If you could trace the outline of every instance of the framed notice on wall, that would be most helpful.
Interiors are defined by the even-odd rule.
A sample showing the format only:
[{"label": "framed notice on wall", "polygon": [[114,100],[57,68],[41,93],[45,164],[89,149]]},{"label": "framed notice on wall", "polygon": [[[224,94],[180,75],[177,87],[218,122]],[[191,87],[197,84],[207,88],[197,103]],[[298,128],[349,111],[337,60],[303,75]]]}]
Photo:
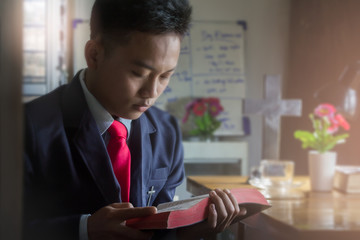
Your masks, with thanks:
[{"label": "framed notice on wall", "polygon": [[157,106],[168,111],[168,106],[175,102],[188,98],[205,97],[219,97],[224,108],[224,112],[217,118],[222,122],[222,127],[215,132],[216,135],[243,135],[242,116],[242,100],[245,96],[245,36],[246,24],[244,21],[232,22],[195,21],[192,25],[190,31],[184,39],[182,43],[182,47],[178,65],[176,72],[170,81],[169,85],[157,102]]}]

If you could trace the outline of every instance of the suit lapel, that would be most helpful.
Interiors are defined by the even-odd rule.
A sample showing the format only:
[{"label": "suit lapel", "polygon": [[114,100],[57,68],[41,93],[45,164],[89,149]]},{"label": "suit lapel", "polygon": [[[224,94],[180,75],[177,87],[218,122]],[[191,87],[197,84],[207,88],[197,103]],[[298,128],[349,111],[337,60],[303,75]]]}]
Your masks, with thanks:
[{"label": "suit lapel", "polygon": [[92,177],[103,196],[106,200],[108,204],[120,201],[120,189],[113,173],[110,161],[103,140],[99,133],[96,123],[89,110],[79,81],[79,74],[77,74],[63,95],[62,104],[63,102],[64,120],[64,124],[69,140],[73,142],[74,149],[78,152],[85,164]]},{"label": "suit lapel", "polygon": [[112,168],[104,143],[99,134],[96,124],[94,125],[95,121],[93,120],[94,123],[90,122],[83,121],[74,140],[74,146],[76,146],[84,161],[95,182],[105,198],[109,204],[115,202],[120,202],[120,188],[115,178]]}]

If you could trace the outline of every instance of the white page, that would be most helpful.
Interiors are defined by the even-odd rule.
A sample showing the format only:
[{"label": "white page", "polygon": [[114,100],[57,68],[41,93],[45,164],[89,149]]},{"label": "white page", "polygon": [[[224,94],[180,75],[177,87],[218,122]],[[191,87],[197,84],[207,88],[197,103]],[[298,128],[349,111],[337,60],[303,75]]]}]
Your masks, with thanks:
[{"label": "white page", "polygon": [[204,195],[203,195],[188,199],[178,201],[163,203],[158,205],[157,208],[158,209],[157,213],[166,212],[168,211],[183,210],[187,209],[195,205],[201,201],[209,196],[208,194]]}]

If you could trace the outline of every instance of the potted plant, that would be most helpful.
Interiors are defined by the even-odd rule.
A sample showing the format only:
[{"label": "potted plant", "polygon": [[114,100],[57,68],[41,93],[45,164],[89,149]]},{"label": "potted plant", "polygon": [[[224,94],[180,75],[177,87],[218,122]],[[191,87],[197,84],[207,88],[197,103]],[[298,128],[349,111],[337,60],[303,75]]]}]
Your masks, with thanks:
[{"label": "potted plant", "polygon": [[185,110],[185,114],[182,120],[183,125],[184,124],[189,121],[191,121],[193,126],[191,130],[189,130],[188,135],[192,136],[196,136],[201,139],[210,140],[214,137],[214,132],[221,126],[221,122],[216,118],[224,109],[220,102],[219,98],[211,97],[206,98],[197,98],[191,101],[186,105]]},{"label": "potted plant", "polygon": [[350,129],[350,125],[342,115],[336,111],[336,109],[332,104],[324,103],[319,105],[315,108],[314,113],[308,114],[312,124],[314,131],[295,130],[294,137],[302,142],[302,148],[306,149],[310,148],[308,157],[309,165],[309,172],[312,190],[317,191],[330,191],[332,188],[334,172],[335,172],[336,158],[337,154],[333,151],[331,151],[337,144],[344,143],[345,139],[349,137],[349,133],[335,135],[341,128],[347,131]]}]

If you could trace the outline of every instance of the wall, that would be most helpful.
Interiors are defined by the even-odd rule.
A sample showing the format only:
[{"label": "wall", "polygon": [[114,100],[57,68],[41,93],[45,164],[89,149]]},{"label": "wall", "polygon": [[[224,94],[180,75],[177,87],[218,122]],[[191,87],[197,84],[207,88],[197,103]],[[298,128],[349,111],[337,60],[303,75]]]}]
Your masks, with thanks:
[{"label": "wall", "polygon": [[[241,20],[245,20],[248,25],[248,29],[246,33],[246,67],[247,77],[246,98],[263,98],[263,83],[265,74],[280,74],[284,75],[287,67],[288,42],[290,0],[198,0],[192,0],[194,11],[194,20],[228,20],[232,21]],[[249,167],[257,165],[262,158],[261,154],[262,150],[262,117],[258,116],[250,116],[251,122],[251,135],[241,140],[249,141]]]},{"label": "wall", "polygon": [[[248,27],[246,34],[246,65],[247,79],[246,96],[253,98],[263,98],[263,80],[265,74],[285,74],[288,48],[288,40],[290,0],[192,0],[194,14],[193,15],[193,20],[208,20],[229,21],[246,20]],[[262,118],[259,116],[251,116],[251,135],[240,139],[249,142],[249,156],[250,162],[249,166],[257,165],[261,159],[262,137]],[[85,0],[76,0],[74,3],[74,18],[88,19],[89,14],[93,1]]]},{"label": "wall", "polygon": [[21,234],[22,178],[23,157],[22,150],[22,105],[21,101],[22,67],[22,13],[22,0],[1,0],[0,3],[0,239],[8,239],[21,240]]},{"label": "wall", "polygon": [[[301,174],[307,174],[307,150],[303,150],[299,141],[293,139],[293,132],[297,129],[311,130],[312,128],[308,115],[318,103],[313,97],[314,91],[326,83],[337,80],[346,65],[354,62],[360,60],[360,15],[357,13],[360,8],[360,1],[356,0],[294,0],[291,9],[289,68],[284,95],[289,98],[299,98],[303,99],[303,116],[300,118],[292,118],[283,119],[281,143],[281,158],[294,160],[296,164],[296,173]],[[346,143],[342,145],[338,145],[335,149],[338,153],[338,164],[360,164],[358,157],[360,153],[360,149],[358,146],[360,139],[360,123],[356,122],[350,122],[351,126],[350,137]]]}]

